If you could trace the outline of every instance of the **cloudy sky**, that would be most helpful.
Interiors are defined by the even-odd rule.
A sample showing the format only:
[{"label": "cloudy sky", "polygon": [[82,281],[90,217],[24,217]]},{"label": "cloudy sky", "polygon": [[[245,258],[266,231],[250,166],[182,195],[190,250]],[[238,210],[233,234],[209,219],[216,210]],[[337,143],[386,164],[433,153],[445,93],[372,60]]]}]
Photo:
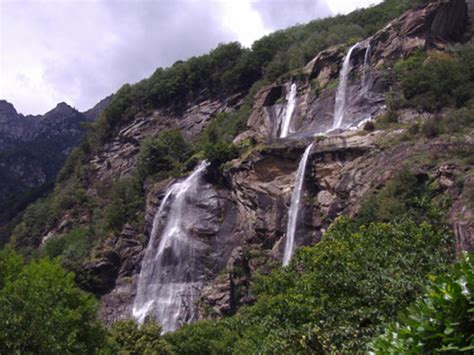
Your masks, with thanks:
[{"label": "cloudy sky", "polygon": [[205,53],[221,42],[238,41],[249,47],[253,41],[272,31],[338,13],[344,13],[379,2],[381,0],[0,0],[0,98],[12,102],[19,111],[25,114],[42,114],[55,106],[58,102],[65,101],[80,110],[86,110],[127,82],[133,83],[150,75],[157,67],[168,66],[178,60]]}]

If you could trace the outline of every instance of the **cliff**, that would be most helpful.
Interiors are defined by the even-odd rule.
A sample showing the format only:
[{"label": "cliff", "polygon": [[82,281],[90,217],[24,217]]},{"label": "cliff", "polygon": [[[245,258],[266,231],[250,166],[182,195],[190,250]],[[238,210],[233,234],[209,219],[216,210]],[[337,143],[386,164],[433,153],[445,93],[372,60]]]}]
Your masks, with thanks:
[{"label": "cliff", "polygon": [[[473,126],[468,122],[461,132],[431,135],[415,134],[415,129],[434,119],[445,122],[459,113],[454,107],[433,112],[409,106],[394,108],[389,96],[403,96],[401,83],[393,79],[397,63],[419,53],[437,56],[455,43],[463,41],[468,27],[467,9],[465,1],[434,1],[409,11],[369,37],[357,43],[336,45],[317,53],[306,65],[280,77],[274,82],[259,89],[252,101],[245,129],[232,142],[241,148],[238,157],[203,175],[198,187],[200,192],[187,207],[188,238],[196,241],[204,251],[198,255],[190,275],[199,270],[199,287],[194,298],[183,300],[183,318],[187,320],[218,318],[234,314],[242,305],[254,302],[249,288],[250,281],[256,273],[266,273],[281,263],[287,234],[288,212],[298,164],[306,147],[314,142],[306,170],[305,185],[295,243],[297,247],[317,244],[338,216],[356,216],[362,204],[370,195],[379,191],[400,171],[408,167],[417,178],[432,182],[436,187],[434,194],[450,200],[450,207],[446,211],[449,224],[456,236],[454,251],[474,250],[474,228],[472,198],[474,183],[472,165],[466,158],[474,149]],[[178,129],[186,141],[198,144],[204,132],[224,113],[234,114],[247,104],[245,90],[238,90],[231,95],[211,96],[203,92],[178,110],[173,107],[149,108],[114,126],[111,135],[82,162],[80,180],[85,202],[75,202],[62,209],[38,233],[23,234],[21,242],[38,248],[79,228],[90,228],[102,233],[81,264],[83,287],[101,296],[102,318],[108,323],[131,316],[144,255],[153,230],[155,216],[171,186],[184,178],[170,175],[164,180],[149,176],[143,185],[144,205],[116,230],[103,231],[105,221],[96,217],[111,204],[110,190],[117,182],[135,179],[142,144],[148,139],[157,139],[165,130]],[[347,82],[342,125],[335,126],[335,106],[341,82]],[[281,138],[283,121],[289,109],[289,100],[293,103],[288,136]],[[178,253],[170,248],[163,269],[179,265]],[[126,194],[115,207],[128,202],[130,196]],[[6,116],[14,114],[12,108],[5,106]],[[291,98],[291,88],[296,85],[295,95]],[[395,111],[397,118],[389,121]],[[344,64],[348,72],[343,75]]]}]

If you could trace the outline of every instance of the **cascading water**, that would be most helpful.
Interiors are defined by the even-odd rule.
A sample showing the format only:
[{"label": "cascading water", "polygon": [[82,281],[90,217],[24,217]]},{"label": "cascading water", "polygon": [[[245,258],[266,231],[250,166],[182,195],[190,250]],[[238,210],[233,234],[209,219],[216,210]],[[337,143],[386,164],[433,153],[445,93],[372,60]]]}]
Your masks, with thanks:
[{"label": "cascading water", "polygon": [[299,210],[300,206],[300,202],[303,191],[304,179],[306,168],[307,163],[309,155],[314,143],[312,143],[307,147],[299,164],[295,179],[295,184],[292,195],[288,218],[285,247],[283,259],[283,264],[284,266],[288,265],[292,257],[294,250],[295,239],[295,235],[298,219]]},{"label": "cascading water", "polygon": [[370,70],[370,62],[369,62],[371,54],[371,45],[369,41],[365,54],[364,59],[363,69],[362,90],[361,94],[364,95],[368,94],[369,88],[369,79],[368,75]]},{"label": "cascading water", "polygon": [[350,48],[344,60],[342,68],[340,72],[339,85],[336,94],[334,117],[333,129],[341,128],[344,118],[346,111],[347,92],[347,88],[348,78],[350,73],[351,67],[351,58],[353,50],[359,46],[359,42]]},{"label": "cascading water", "polygon": [[[182,324],[191,322],[195,317],[194,303],[202,286],[202,274],[196,264],[196,259],[202,250],[206,248],[205,244],[191,237],[189,232],[191,227],[186,223],[187,217],[190,212],[188,207],[197,201],[199,194],[199,183],[208,163],[202,161],[190,176],[183,181],[173,184],[168,190],[155,216],[152,231],[142,264],[137,291],[132,310],[134,318],[141,324],[148,315],[153,315],[163,328],[163,332],[175,331]],[[159,231],[162,231],[158,244]]]},{"label": "cascading water", "polygon": [[287,96],[287,105],[285,111],[285,116],[282,125],[280,136],[280,138],[284,138],[288,136],[289,131],[292,117],[296,102],[296,95],[297,87],[295,83],[294,82],[291,86],[289,94]]}]

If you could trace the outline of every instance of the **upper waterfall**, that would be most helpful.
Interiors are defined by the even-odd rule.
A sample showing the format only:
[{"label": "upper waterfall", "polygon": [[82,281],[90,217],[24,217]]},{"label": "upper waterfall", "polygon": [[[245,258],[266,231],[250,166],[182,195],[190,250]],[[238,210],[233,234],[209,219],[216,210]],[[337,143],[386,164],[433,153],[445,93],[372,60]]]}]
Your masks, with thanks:
[{"label": "upper waterfall", "polygon": [[304,179],[306,168],[307,163],[309,155],[313,147],[314,142],[307,147],[299,164],[295,179],[295,184],[293,190],[289,212],[288,216],[288,220],[286,236],[285,251],[284,249],[283,264],[284,266],[288,265],[292,257],[294,250],[295,238],[295,234],[297,225],[300,206],[300,202],[303,191]]},{"label": "upper waterfall", "polygon": [[362,86],[362,90],[361,95],[366,95],[369,91],[369,79],[370,65],[371,47],[370,40],[369,40],[366,51],[364,57],[363,71]]},{"label": "upper waterfall", "polygon": [[344,118],[346,112],[347,90],[347,86],[349,74],[352,67],[351,64],[351,58],[353,50],[359,46],[359,43],[356,44],[350,48],[344,60],[342,68],[340,72],[339,81],[339,85],[336,94],[335,106],[334,117],[333,129],[341,128]]},{"label": "upper waterfall", "polygon": [[207,247],[204,243],[191,237],[188,214],[192,212],[189,207],[197,202],[200,193],[199,188],[202,175],[208,166],[208,162],[201,162],[192,174],[183,181],[173,184],[168,190],[155,216],[149,242],[143,260],[138,282],[138,287],[132,310],[134,318],[142,324],[147,315],[153,315],[162,326],[164,332],[174,331],[184,323],[188,323],[195,319],[195,301],[202,286],[203,275],[196,261],[200,253]]},{"label": "upper waterfall", "polygon": [[288,136],[290,129],[291,120],[295,106],[296,102],[296,97],[297,87],[295,83],[292,83],[289,94],[287,96],[287,105],[285,111],[285,116],[282,125],[280,136],[280,138],[284,138]]}]

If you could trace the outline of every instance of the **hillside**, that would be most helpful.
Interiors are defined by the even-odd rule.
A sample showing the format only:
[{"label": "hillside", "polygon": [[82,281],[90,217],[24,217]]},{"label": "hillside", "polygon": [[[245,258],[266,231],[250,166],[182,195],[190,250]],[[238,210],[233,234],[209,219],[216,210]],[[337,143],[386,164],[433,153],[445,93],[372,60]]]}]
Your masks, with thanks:
[{"label": "hillside", "polygon": [[[194,354],[251,353],[351,353],[372,350],[382,354],[396,342],[378,338],[386,330],[404,326],[396,322],[401,311],[422,312],[413,305],[429,287],[438,291],[446,275],[466,275],[457,290],[456,314],[468,314],[474,285],[472,263],[467,259],[453,268],[452,264],[474,249],[474,50],[466,0],[409,2],[386,0],[382,4],[342,16],[313,22],[271,34],[247,49],[236,43],[221,45],[206,55],[179,62],[134,85],[126,84],[117,92],[63,166],[51,195],[29,206],[12,233],[11,247],[28,258],[58,257],[63,268],[74,272],[76,285],[100,299],[99,319],[110,328],[105,352],[125,351]],[[412,345],[420,352],[450,347],[467,352],[472,346],[473,317],[465,316],[462,321],[450,323],[456,338],[449,333],[437,344],[424,333],[418,345],[396,344],[406,351]],[[140,329],[126,318],[145,323]],[[435,324],[444,327],[448,319]],[[164,337],[154,319],[166,333]]]}]

